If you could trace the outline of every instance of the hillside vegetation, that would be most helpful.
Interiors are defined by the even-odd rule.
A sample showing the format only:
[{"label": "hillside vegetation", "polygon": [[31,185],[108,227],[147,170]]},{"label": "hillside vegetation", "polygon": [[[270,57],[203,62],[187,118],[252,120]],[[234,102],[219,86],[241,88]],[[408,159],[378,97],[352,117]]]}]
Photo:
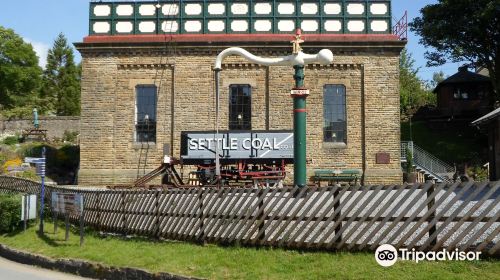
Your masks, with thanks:
[{"label": "hillside vegetation", "polygon": [[[418,121],[412,123],[412,131],[411,135],[414,143],[433,155],[445,162],[451,165],[456,165],[459,170],[466,166],[473,168],[473,169],[480,168],[488,161],[487,147],[488,143],[487,137],[476,128],[472,126],[467,122],[442,122]],[[408,121],[401,124],[401,137],[402,141],[410,141],[410,125]]]}]

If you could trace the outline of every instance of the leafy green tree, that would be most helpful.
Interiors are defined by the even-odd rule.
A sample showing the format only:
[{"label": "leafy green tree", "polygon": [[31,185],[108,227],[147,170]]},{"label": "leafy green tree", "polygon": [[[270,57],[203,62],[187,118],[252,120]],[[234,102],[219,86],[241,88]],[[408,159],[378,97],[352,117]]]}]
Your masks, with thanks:
[{"label": "leafy green tree", "polygon": [[418,68],[415,67],[415,61],[410,53],[408,53],[407,49],[403,49],[400,58],[400,96],[401,118],[405,120],[409,118],[421,107],[427,105],[431,105],[436,103],[436,96],[426,88],[425,84],[418,78]]},{"label": "leafy green tree", "polygon": [[414,19],[410,26],[412,31],[421,36],[420,44],[433,49],[425,54],[429,66],[442,65],[448,61],[457,62],[469,61],[471,66],[483,66],[488,69],[498,100],[500,96],[500,19],[500,0],[438,0],[438,3],[428,5],[421,9],[422,16]]},{"label": "leafy green tree", "polygon": [[37,91],[40,85],[42,71],[38,64],[38,58],[31,44],[24,42],[22,38],[11,29],[6,29],[0,25],[0,108],[4,115],[11,111],[15,111],[16,115],[22,115],[31,113],[32,106],[36,99]]},{"label": "leafy green tree", "polygon": [[433,75],[432,83],[435,88],[439,83],[440,83],[446,79],[445,75],[443,71],[439,71],[441,72],[435,72]]},{"label": "leafy green tree", "polygon": [[443,71],[438,71],[440,72],[435,72],[434,71],[432,80],[428,81],[427,85],[427,89],[431,91],[435,89],[437,85],[446,79],[446,77]]},{"label": "leafy green tree", "polygon": [[56,39],[52,48],[48,51],[47,64],[43,77],[42,97],[45,101],[46,106],[41,109],[45,112],[52,112],[58,115],[80,115],[80,78],[79,69],[75,64],[74,59],[73,50],[69,45],[65,37],[61,32]]}]

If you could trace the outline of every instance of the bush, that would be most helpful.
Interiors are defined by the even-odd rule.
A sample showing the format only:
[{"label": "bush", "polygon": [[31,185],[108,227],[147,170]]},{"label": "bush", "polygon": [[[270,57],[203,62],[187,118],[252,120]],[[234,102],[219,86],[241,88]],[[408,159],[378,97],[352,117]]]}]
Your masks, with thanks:
[{"label": "bush", "polygon": [[33,106],[24,106],[20,107],[16,107],[11,109],[4,109],[0,114],[1,115],[8,119],[23,118],[28,118],[32,117],[32,114]]},{"label": "bush", "polygon": [[9,136],[5,138],[2,142],[6,145],[10,145],[11,146],[19,143],[19,137],[15,136]]},{"label": "bush", "polygon": [[0,233],[6,233],[14,231],[19,225],[21,220],[21,195],[0,194]]},{"label": "bush", "polygon": [[487,169],[480,166],[472,166],[467,169],[467,172],[466,172],[469,177],[473,178],[474,181],[485,181],[489,180],[488,176],[488,172]]},{"label": "bush", "polygon": [[14,158],[16,159],[7,160],[2,166],[3,172],[5,173],[9,172],[9,168],[11,168],[20,167],[22,164],[22,160],[19,158]]},{"label": "bush", "polygon": [[5,154],[1,153],[1,149],[0,151],[0,166],[4,164],[7,159],[7,156]]},{"label": "bush", "polygon": [[405,166],[405,170],[407,174],[409,174],[415,171],[413,157],[412,149],[411,151],[409,148],[407,148],[406,153],[406,161],[407,159]]},{"label": "bush", "polygon": [[64,133],[63,138],[62,140],[66,142],[75,143],[76,143],[77,138],[79,134],[77,131],[67,131],[67,129]]}]

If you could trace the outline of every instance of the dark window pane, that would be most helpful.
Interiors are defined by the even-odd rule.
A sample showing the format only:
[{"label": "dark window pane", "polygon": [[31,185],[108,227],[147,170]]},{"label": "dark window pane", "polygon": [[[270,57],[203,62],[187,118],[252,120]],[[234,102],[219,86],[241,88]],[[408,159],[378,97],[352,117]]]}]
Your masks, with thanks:
[{"label": "dark window pane", "polygon": [[324,114],[324,125],[323,123],[324,139],[325,142],[332,142],[347,143],[347,132],[346,122],[347,118],[346,113],[346,95],[345,86],[341,85],[324,85],[324,100],[323,104]]},{"label": "dark window pane", "polygon": [[229,100],[229,130],[251,130],[251,89],[250,85],[230,85],[229,92],[230,93]]},{"label": "dark window pane", "polygon": [[156,142],[156,112],[157,94],[157,90],[156,86],[150,85],[142,85],[136,87],[136,142]]}]

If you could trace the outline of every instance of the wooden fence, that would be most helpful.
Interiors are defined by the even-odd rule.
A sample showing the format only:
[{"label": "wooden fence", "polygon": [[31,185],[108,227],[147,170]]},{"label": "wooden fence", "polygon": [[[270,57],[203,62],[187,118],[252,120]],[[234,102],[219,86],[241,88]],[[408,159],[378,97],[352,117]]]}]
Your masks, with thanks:
[{"label": "wooden fence", "polygon": [[[485,254],[498,255],[500,244],[500,182],[487,183],[421,184],[397,186],[364,186],[342,187],[337,185],[328,187],[256,189],[248,188],[176,188],[156,190],[97,190],[51,187],[47,187],[46,198],[50,197],[52,191],[73,193],[78,192],[84,195],[85,223],[98,230],[130,235],[136,235],[179,240],[225,244],[234,244],[328,250],[373,250],[382,244],[392,244],[396,247],[427,251],[445,248],[449,250],[481,251]],[[39,184],[31,181],[0,176],[0,190],[39,193]]]}]

